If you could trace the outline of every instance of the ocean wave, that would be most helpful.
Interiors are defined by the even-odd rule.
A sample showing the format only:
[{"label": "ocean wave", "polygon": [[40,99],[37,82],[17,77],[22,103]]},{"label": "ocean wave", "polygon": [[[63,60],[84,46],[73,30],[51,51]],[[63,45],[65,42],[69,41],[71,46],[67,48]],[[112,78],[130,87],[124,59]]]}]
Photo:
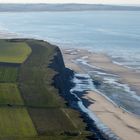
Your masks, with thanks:
[{"label": "ocean wave", "polygon": [[[104,72],[104,70],[100,68],[89,64],[87,60],[83,59],[85,57],[72,61],[74,62],[82,67],[93,79],[94,81],[94,76],[97,77],[101,78],[101,80],[103,83],[103,89],[100,89],[94,88],[94,91],[100,92],[104,97],[114,104],[120,107],[127,112],[136,116],[139,117],[140,113],[138,107],[139,105],[140,107],[140,96],[137,95],[135,91],[131,90],[131,89],[128,84],[122,83],[120,83],[120,77],[117,75]],[[129,100],[131,101],[131,105],[127,103],[127,100]],[[111,88],[109,93],[109,88]],[[114,92],[111,90],[114,89]],[[107,88],[107,92],[106,90]],[[117,93],[116,91],[117,89]],[[129,108],[130,106],[130,110]]]}]

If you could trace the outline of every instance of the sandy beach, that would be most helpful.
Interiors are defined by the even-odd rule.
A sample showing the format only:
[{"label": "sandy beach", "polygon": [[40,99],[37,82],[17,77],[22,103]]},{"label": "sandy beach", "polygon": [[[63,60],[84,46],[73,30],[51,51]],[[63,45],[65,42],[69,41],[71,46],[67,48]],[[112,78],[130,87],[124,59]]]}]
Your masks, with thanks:
[{"label": "sandy beach", "polygon": [[104,98],[104,97],[99,94],[95,92],[89,92],[85,97],[86,99],[91,100],[95,100],[94,104],[91,104],[89,107],[89,109],[93,111],[102,122],[106,125],[118,136],[122,139],[125,140],[139,140],[140,136],[140,119],[131,115],[126,112],[122,111],[123,110],[115,106]]},{"label": "sandy beach", "polygon": [[137,92],[136,93],[140,95],[140,72],[136,72],[136,71],[132,69],[132,70],[127,68],[120,65],[118,65],[114,63],[113,64],[111,60],[107,55],[103,54],[99,54],[90,52],[86,50],[76,50],[70,49],[73,51],[66,50],[68,49],[64,49],[62,50],[66,66],[73,69],[74,71],[79,72],[83,72],[83,70],[78,66],[72,62],[75,60],[79,58],[86,57],[84,56],[88,57],[86,59],[90,65],[92,65],[100,68],[107,72],[118,75],[119,76],[121,80],[119,80],[123,83],[129,84],[132,89],[135,89],[133,90]]},{"label": "sandy beach", "polygon": [[[88,100],[93,102],[88,108],[95,113],[98,118],[107,126],[118,136],[123,140],[139,140],[140,136],[140,118],[136,116],[124,111],[120,107],[116,106],[110,102],[103,96],[97,92],[90,91],[86,94],[85,94],[83,98],[85,98]],[[74,59],[75,60],[82,58],[86,59],[90,65],[92,65],[102,69],[107,72],[118,75],[119,76],[122,83],[124,83],[129,84],[129,85],[136,93],[140,95],[140,73],[117,64],[112,63],[111,59],[106,55],[104,54],[99,54],[90,52],[85,50],[69,49],[62,49],[62,51],[65,63],[68,68],[72,69],[76,72],[79,73],[86,73],[78,64],[74,63]]]}]

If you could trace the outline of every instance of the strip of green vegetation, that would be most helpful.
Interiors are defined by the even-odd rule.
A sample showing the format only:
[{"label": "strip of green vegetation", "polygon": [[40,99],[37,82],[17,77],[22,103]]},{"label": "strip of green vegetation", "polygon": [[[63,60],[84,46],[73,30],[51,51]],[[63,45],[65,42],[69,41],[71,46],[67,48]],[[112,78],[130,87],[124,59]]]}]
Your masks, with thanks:
[{"label": "strip of green vegetation", "polygon": [[31,120],[29,115],[28,114],[27,110],[23,108],[13,108],[0,107],[0,138],[4,137],[17,136],[24,137],[31,136],[29,137],[35,136],[37,135],[36,131],[32,123],[32,120]]},{"label": "strip of green vegetation", "polygon": [[8,67],[4,66],[0,66],[0,82],[9,82],[7,83],[12,82],[16,82],[17,78],[18,68],[16,67],[10,67],[6,66]]},{"label": "strip of green vegetation", "polygon": [[24,42],[14,42],[6,40],[0,40],[0,62],[16,63],[20,63],[24,62],[31,52],[31,50],[29,46]]},{"label": "strip of green vegetation", "polygon": [[16,84],[10,83],[0,83],[0,105],[7,105],[5,104],[10,105],[23,105],[23,101],[20,95],[20,93]]}]

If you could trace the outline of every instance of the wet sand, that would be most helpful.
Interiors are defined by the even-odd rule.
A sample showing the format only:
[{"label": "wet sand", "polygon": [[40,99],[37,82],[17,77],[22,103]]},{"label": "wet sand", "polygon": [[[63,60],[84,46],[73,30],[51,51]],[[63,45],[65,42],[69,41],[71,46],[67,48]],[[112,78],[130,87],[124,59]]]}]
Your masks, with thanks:
[{"label": "wet sand", "polygon": [[[139,140],[140,138],[140,118],[131,114],[126,112],[117,106],[116,106],[110,102],[104,97],[98,93],[96,92],[90,91],[83,97],[90,101],[91,101],[95,102],[88,107],[88,108],[95,113],[100,120],[107,126],[118,136],[123,140]],[[140,73],[122,66],[112,63],[111,59],[106,55],[104,54],[100,54],[88,52],[87,50],[66,49],[62,49],[62,51],[65,63],[67,67],[74,70],[75,72],[80,73],[87,73],[80,66],[75,63],[74,64],[74,60],[84,57],[88,62],[89,64],[100,68],[107,72],[118,75],[121,79],[121,82],[124,83],[129,84],[129,85],[136,93],[140,95]]]},{"label": "wet sand", "polygon": [[107,126],[118,136],[122,139],[125,140],[139,140],[140,138],[140,119],[129,114],[130,113],[125,112],[121,109],[114,105],[101,95],[95,92],[89,92],[85,97],[86,99],[91,100],[95,100],[94,103],[89,106],[89,109],[94,112],[99,119]]},{"label": "wet sand", "polygon": [[[83,70],[78,66],[72,62],[75,60],[79,58],[86,57],[84,56],[89,57],[85,59],[87,60],[89,64],[100,68],[104,70],[105,72],[114,74],[119,76],[120,78],[120,82],[123,83],[128,84],[139,96],[140,94],[140,72],[136,72],[136,70],[130,69],[127,68],[120,65],[118,65],[112,62],[112,61],[107,55],[103,54],[99,54],[90,52],[86,50],[77,50],[71,49],[71,51],[67,51],[67,49],[62,49],[64,59],[66,66],[73,69],[74,71],[79,72],[83,72]],[[73,66],[74,64],[74,68]]]}]

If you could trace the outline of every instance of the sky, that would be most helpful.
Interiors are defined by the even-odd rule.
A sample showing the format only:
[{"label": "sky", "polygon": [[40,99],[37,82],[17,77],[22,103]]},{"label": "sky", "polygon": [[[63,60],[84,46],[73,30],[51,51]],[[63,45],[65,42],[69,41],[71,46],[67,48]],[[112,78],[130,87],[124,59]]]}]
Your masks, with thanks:
[{"label": "sky", "polygon": [[0,3],[86,3],[101,4],[129,4],[138,5],[136,4],[140,5],[140,0],[0,0]]}]

